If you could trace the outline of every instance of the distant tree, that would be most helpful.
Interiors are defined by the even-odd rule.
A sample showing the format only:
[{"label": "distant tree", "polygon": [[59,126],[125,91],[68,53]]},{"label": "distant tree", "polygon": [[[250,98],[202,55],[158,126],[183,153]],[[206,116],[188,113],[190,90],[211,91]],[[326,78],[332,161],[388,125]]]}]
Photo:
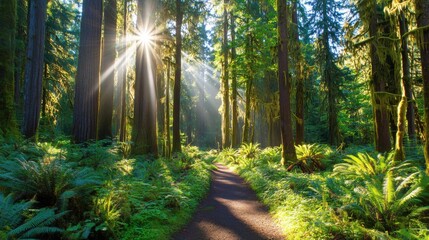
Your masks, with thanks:
[{"label": "distant tree", "polygon": [[39,124],[42,92],[43,66],[44,59],[45,37],[47,1],[45,0],[31,0],[30,5],[29,32],[27,51],[27,61],[25,71],[25,82],[24,105],[24,114],[22,128],[22,132],[28,139],[36,135],[37,129]]},{"label": "distant tree", "polygon": [[292,130],[291,110],[290,87],[290,81],[288,71],[288,27],[288,16],[286,4],[286,1],[282,0],[277,0],[278,22],[278,57],[279,91],[280,116],[281,126],[282,150],[282,164],[297,160]]},{"label": "distant tree", "polygon": [[103,47],[101,65],[100,99],[99,115],[98,138],[101,139],[112,137],[112,126],[113,104],[114,83],[115,69],[116,47],[117,10],[117,0],[107,0],[104,7],[104,18]]},{"label": "distant tree", "polygon": [[181,57],[182,45],[182,34],[183,12],[183,5],[181,0],[176,0],[176,24],[175,28],[176,32],[175,58],[175,75],[173,95],[173,135],[172,152],[181,152],[180,124],[180,105],[181,83],[181,76],[182,72],[181,65],[182,61]]},{"label": "distant tree", "polygon": [[332,145],[337,145],[339,141],[338,108],[337,104],[338,100],[340,82],[339,82],[341,71],[336,65],[337,57],[333,50],[334,46],[340,44],[341,24],[342,18],[341,7],[342,1],[334,0],[311,0],[312,9],[312,13],[309,18],[309,21],[312,25],[312,31],[316,36],[316,47],[317,59],[319,67],[319,72],[324,89],[326,89],[326,96],[328,108],[328,129],[329,143]]},{"label": "distant tree", "polygon": [[99,92],[101,48],[101,33],[103,4],[103,0],[83,0],[83,8],[80,39],[79,56],[76,80],[75,91],[73,126],[73,138],[76,143],[81,143],[92,139],[96,139],[97,127],[97,117],[99,105]]},{"label": "distant tree", "polygon": [[0,109],[1,107],[0,116],[0,133],[10,135],[16,134],[16,128],[14,104],[14,59],[16,12],[17,6],[16,0],[9,0],[0,2],[0,80]]},{"label": "distant tree", "polygon": [[[157,129],[156,125],[157,121],[157,103],[156,80],[156,67],[154,59],[154,50],[150,42],[137,42],[136,65],[136,78],[135,87],[134,110],[133,139],[134,144],[133,151],[134,154],[151,154],[155,156],[158,156],[157,135]],[[153,5],[147,0],[139,0],[137,3],[138,14],[137,12],[137,31],[143,34],[150,34],[152,24],[155,24],[154,20]],[[151,15],[145,17],[145,13]]]}]

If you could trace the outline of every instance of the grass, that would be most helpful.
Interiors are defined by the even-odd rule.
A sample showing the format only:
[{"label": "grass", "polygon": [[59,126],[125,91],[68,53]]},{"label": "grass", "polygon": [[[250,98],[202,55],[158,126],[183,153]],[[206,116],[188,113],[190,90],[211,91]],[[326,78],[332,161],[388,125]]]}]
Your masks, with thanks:
[{"label": "grass", "polygon": [[[280,148],[270,148],[260,151],[254,159],[246,159],[236,151],[228,150],[221,154],[217,160],[222,162],[232,168],[247,181],[256,192],[263,203],[268,206],[288,239],[428,239],[429,235],[427,213],[427,201],[421,190],[423,188],[427,189],[427,181],[418,166],[419,160],[415,160],[413,170],[407,169],[403,170],[395,164],[387,171],[381,171],[377,177],[381,181],[375,182],[374,177],[368,177],[355,181],[351,181],[332,170],[336,164],[342,164],[348,155],[352,155],[367,150],[366,148],[353,147],[344,151],[337,151],[323,145],[324,156],[321,160],[327,168],[311,174],[303,173],[298,167],[293,171],[289,172],[280,163]],[[399,205],[394,202],[403,202],[406,197],[410,204],[404,204],[401,211],[391,212],[388,208],[395,209]],[[413,154],[413,158],[420,159],[423,155]],[[356,214],[355,209],[361,209],[361,214]],[[388,205],[378,208],[384,201]],[[388,160],[381,158],[379,162],[384,163]],[[373,218],[383,219],[379,221],[373,222]],[[252,161],[251,165],[246,163]],[[376,206],[379,211],[375,211]]]}]

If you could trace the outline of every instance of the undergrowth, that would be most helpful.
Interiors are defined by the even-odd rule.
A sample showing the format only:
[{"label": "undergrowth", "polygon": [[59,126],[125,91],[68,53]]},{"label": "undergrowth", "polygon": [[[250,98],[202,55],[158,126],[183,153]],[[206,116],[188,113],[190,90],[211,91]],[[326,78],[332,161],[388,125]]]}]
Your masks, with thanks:
[{"label": "undergrowth", "polygon": [[[281,149],[277,147],[254,151],[259,153],[255,158],[247,158],[240,154],[241,149],[235,150],[229,149],[222,151],[217,160],[228,165],[247,180],[257,193],[262,202],[269,207],[288,239],[429,239],[428,218],[429,203],[427,199],[428,178],[422,170],[421,160],[422,156],[415,153],[411,154],[410,160],[400,163],[394,162],[391,154],[378,156],[364,147],[353,147],[343,150],[335,150],[323,145],[308,145],[301,148],[301,156],[298,160],[300,164],[311,164],[304,167],[288,168],[296,162],[285,166],[281,165]],[[322,168],[313,168],[314,159],[324,166]]]},{"label": "undergrowth", "polygon": [[71,144],[69,140],[64,139],[54,142],[37,143],[27,142],[0,142],[0,239],[19,239],[23,238],[42,239],[167,239],[189,220],[199,201],[208,192],[212,155],[201,152],[197,147],[185,147],[182,153],[170,159],[130,155],[130,143],[118,143],[107,140],[79,145]]}]

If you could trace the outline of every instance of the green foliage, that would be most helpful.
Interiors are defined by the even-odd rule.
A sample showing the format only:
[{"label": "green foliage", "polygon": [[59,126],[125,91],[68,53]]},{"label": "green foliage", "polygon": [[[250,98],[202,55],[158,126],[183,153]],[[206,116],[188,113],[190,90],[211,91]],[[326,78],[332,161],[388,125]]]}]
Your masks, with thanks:
[{"label": "green foliage", "polygon": [[[343,162],[334,165],[334,172],[327,170],[309,175],[299,172],[287,172],[278,162],[272,162],[268,159],[280,159],[281,151],[273,149],[267,149],[262,151],[257,161],[259,163],[250,169],[244,162],[236,161],[228,161],[225,154],[219,154],[219,160],[227,163],[249,182],[262,201],[267,204],[289,239],[426,239],[429,235],[427,224],[427,212],[429,208],[424,201],[426,197],[425,192],[429,182],[427,176],[419,168],[416,161],[407,161],[399,163],[393,163],[393,157],[389,154],[375,158],[368,154],[358,153],[366,147],[345,149],[343,153],[320,146],[310,152],[307,147],[302,147],[301,156],[313,157],[317,158],[322,153],[331,158],[338,158],[344,153],[346,157]],[[237,153],[236,158],[241,158]]]},{"label": "green foliage", "polygon": [[325,156],[324,154],[324,150],[322,146],[317,144],[301,144],[303,145],[299,145],[295,146],[296,151],[297,155],[297,161],[291,164],[287,169],[287,171],[290,171],[296,167],[299,167],[303,173],[311,173],[315,171],[316,170],[320,170],[324,169],[324,167],[321,161]]},{"label": "green foliage", "polygon": [[0,194],[0,212],[2,213],[0,216],[0,238],[3,231],[4,236],[12,239],[26,239],[55,234],[63,232],[62,229],[53,226],[54,222],[63,217],[68,212],[55,213],[54,209],[46,208],[37,210],[29,208],[33,205],[33,201],[26,201],[15,203],[12,194],[5,197],[1,192]]},{"label": "green foliage", "polygon": [[34,197],[41,206],[55,206],[63,208],[67,206],[68,200],[77,196],[82,197],[87,195],[93,191],[95,187],[101,183],[99,178],[91,168],[74,168],[72,164],[67,163],[63,160],[58,159],[50,160],[46,159],[45,161],[10,160],[0,163],[0,186],[11,192],[13,192],[23,199],[30,199]]}]

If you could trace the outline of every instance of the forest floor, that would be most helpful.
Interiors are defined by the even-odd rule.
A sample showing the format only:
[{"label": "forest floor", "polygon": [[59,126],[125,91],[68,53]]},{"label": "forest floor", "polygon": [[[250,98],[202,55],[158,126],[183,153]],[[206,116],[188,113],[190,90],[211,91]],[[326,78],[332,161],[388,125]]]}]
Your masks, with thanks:
[{"label": "forest floor", "polygon": [[217,169],[213,170],[212,175],[212,181],[207,198],[201,202],[195,214],[190,222],[184,229],[172,237],[176,240],[209,239],[245,239],[250,240],[255,239],[284,239],[280,229],[273,220],[267,209],[258,199],[255,193],[243,179],[221,164],[216,164]]}]

